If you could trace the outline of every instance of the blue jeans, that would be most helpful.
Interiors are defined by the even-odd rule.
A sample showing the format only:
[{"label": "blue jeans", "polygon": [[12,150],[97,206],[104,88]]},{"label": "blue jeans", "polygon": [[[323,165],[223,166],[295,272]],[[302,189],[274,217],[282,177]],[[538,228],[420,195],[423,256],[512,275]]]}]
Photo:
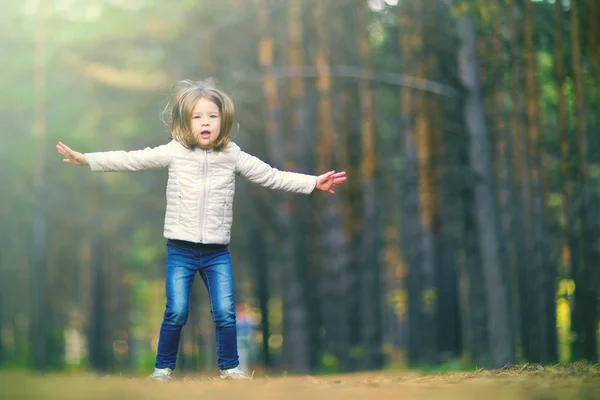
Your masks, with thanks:
[{"label": "blue jeans", "polygon": [[230,253],[227,245],[218,245],[196,244],[188,242],[173,240],[167,240],[166,277],[166,308],[161,326],[155,368],[175,368],[182,327],[187,321],[188,315],[190,290],[197,271],[202,278],[209,294],[212,318],[216,329],[216,344],[218,356],[217,363],[219,369],[229,369],[238,366],[239,362],[236,339],[236,317],[233,296],[233,283]]}]

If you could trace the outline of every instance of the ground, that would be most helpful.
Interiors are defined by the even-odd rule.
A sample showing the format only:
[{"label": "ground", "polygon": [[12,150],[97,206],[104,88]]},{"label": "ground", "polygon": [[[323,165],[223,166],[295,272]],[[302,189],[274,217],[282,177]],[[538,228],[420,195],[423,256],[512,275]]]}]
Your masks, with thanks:
[{"label": "ground", "polygon": [[27,399],[59,399],[63,400],[78,399],[175,399],[179,400],[196,399],[308,399],[312,400],[323,399],[333,400],[338,399],[393,399],[397,400],[408,399],[520,399],[553,400],[565,399],[590,400],[600,399],[600,365],[578,364],[563,366],[543,366],[526,364],[506,367],[500,370],[479,370],[467,372],[438,373],[396,372],[363,373],[325,376],[295,376],[279,377],[257,376],[251,381],[223,381],[215,377],[190,375],[168,383],[160,383],[139,377],[48,374],[37,376],[26,374],[0,371],[0,400]]}]

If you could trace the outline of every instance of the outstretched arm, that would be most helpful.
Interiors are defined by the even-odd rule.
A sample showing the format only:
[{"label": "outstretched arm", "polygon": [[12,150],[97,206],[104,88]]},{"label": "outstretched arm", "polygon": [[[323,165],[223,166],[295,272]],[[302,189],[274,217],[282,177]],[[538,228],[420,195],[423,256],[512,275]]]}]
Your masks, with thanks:
[{"label": "outstretched arm", "polygon": [[240,150],[235,170],[247,179],[264,187],[272,189],[305,194],[311,193],[315,188],[321,190],[334,193],[333,188],[346,180],[346,176],[345,172],[339,172],[331,171],[325,174],[319,176],[307,175],[293,172],[281,171],[269,165],[256,157],[250,155]]},{"label": "outstretched arm", "polygon": [[92,171],[136,171],[163,168],[169,165],[171,158],[171,154],[169,150],[171,143],[152,148],[147,148],[142,150],[130,151],[115,151],[88,153],[83,154],[73,150],[61,142],[56,145],[57,151],[65,157],[62,161],[75,165],[82,166],[89,165]]}]

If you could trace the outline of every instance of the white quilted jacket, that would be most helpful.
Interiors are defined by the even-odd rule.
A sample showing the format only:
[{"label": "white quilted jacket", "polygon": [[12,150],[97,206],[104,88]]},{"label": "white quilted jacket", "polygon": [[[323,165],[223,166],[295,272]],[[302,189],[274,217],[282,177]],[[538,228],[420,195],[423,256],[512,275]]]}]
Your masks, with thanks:
[{"label": "white quilted jacket", "polygon": [[230,243],[235,187],[235,177],[239,174],[251,181],[267,188],[292,192],[310,194],[316,186],[316,176],[280,171],[243,151],[235,143],[230,143],[224,151],[218,152],[200,149],[190,150],[173,140],[158,147],[135,151],[117,151],[86,153],[85,158],[93,171],[135,171],[164,168],[169,169],[166,193],[167,202],[164,226],[164,236],[169,239],[176,239],[199,243],[226,244]]}]

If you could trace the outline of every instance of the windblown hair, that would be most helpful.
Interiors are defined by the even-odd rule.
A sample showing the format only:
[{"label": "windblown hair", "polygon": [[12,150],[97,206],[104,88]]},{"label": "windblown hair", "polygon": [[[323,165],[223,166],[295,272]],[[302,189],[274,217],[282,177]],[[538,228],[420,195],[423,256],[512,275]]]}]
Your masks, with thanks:
[{"label": "windblown hair", "polygon": [[194,149],[198,146],[198,141],[191,129],[191,120],[193,109],[199,99],[203,98],[216,104],[220,112],[220,116],[221,122],[219,134],[216,140],[212,143],[214,151],[221,151],[227,147],[233,125],[235,115],[235,111],[233,102],[229,96],[215,87],[214,80],[210,78],[203,81],[182,80],[176,83],[173,87],[173,92],[172,99],[165,108],[163,114],[168,115],[170,109],[170,121],[165,121],[170,127],[170,137],[178,141],[190,149]]}]

